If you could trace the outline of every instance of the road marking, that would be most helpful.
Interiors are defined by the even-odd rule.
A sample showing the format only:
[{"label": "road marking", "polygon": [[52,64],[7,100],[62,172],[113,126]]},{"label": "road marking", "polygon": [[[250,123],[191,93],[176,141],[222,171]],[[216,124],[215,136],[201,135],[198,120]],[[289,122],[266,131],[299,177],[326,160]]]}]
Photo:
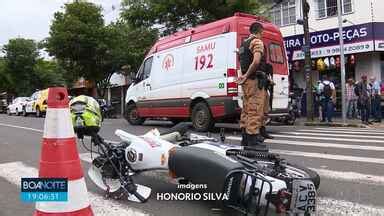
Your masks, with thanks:
[{"label": "road marking", "polygon": [[377,206],[365,205],[349,201],[332,199],[333,198],[330,198],[322,197],[318,199],[317,206],[317,211],[318,211],[316,215],[321,216],[383,216],[384,214],[384,208],[378,207]]},{"label": "road marking", "polygon": [[[319,140],[323,140],[332,141],[330,140],[337,141],[353,142],[357,142],[361,143],[363,141],[365,141],[362,139],[353,139],[343,138],[325,137],[307,136],[303,136],[287,135],[277,134],[273,134],[274,137],[288,138],[297,139],[304,139]],[[372,143],[384,143],[384,140],[365,140],[367,142]]]},{"label": "road marking", "polygon": [[[275,149],[271,149],[271,152],[279,154],[297,156],[304,157],[308,157],[326,159],[336,160],[351,161],[358,162],[371,163],[384,164],[384,159],[380,158],[360,157],[352,156],[340,155],[326,154],[311,152],[306,152],[294,151]],[[240,137],[235,137],[229,136],[228,139],[238,140],[242,140],[241,139]],[[343,146],[343,144],[327,144],[333,146],[337,145],[339,146]],[[277,142],[275,141],[267,140],[264,142]],[[300,143],[297,141],[289,141],[292,143]],[[303,144],[302,142],[299,144]],[[361,148],[364,146],[360,146]],[[285,143],[280,143],[283,144]],[[378,146],[373,146],[376,147]]]},{"label": "road marking", "polygon": [[19,126],[15,125],[0,123],[0,126],[10,127],[15,128],[27,130],[38,132],[42,133],[43,131],[43,130],[32,128]]},{"label": "road marking", "polygon": [[[333,143],[315,142],[297,141],[289,140],[271,139],[267,139],[263,142],[267,143],[276,144],[287,145],[308,146],[327,148],[333,148],[354,149],[359,150],[380,151],[384,151],[384,147],[380,146],[365,146],[357,145],[339,144]],[[241,137],[228,136],[227,139],[241,141]]]},{"label": "road marking", "polygon": [[317,158],[334,160],[338,160],[356,162],[373,163],[380,164],[384,164],[384,159],[380,158],[361,157],[353,156],[339,155],[327,154],[319,153],[309,152],[291,151],[287,150],[271,149],[271,152],[284,155],[288,155],[304,157]]},{"label": "road marking", "polygon": [[[384,132],[384,130],[382,129],[365,128],[338,128],[332,127],[331,130],[338,131],[347,131],[364,132]],[[328,127],[319,127],[314,129],[318,130],[330,130],[330,128]]]},{"label": "road marking", "polygon": [[[124,215],[143,216],[147,214],[140,210],[129,207],[118,202],[111,199],[106,200],[103,196],[96,194],[92,192],[88,192],[88,194],[92,209],[95,215],[101,216],[120,215]],[[20,188],[20,179],[23,177],[38,177],[38,171],[36,168],[27,166],[21,162],[12,162],[0,164],[0,177],[5,179],[11,183],[16,185]]]},{"label": "road marking", "polygon": [[310,132],[323,133],[327,133],[344,134],[354,134],[371,135],[383,135],[384,138],[384,132],[368,132],[352,131],[341,131],[325,130],[312,130],[304,129],[300,129],[296,131],[305,132]]},{"label": "road marking", "polygon": [[316,172],[320,175],[321,178],[325,178],[330,179],[347,181],[351,182],[355,182],[371,184],[384,185],[384,176],[378,176],[359,173],[354,172],[350,172],[336,171],[324,169],[312,168],[308,168]]},{"label": "road marking", "polygon": [[357,135],[345,134],[341,134],[323,133],[315,133],[297,132],[280,132],[283,134],[301,135],[317,136],[334,137],[344,137],[349,138],[347,137],[353,138],[357,138],[374,139],[384,139],[384,136],[375,136],[371,135],[367,136],[363,135]]},{"label": "road marking", "polygon": [[384,151],[384,147],[378,146],[365,146],[357,145],[337,144],[333,143],[315,142],[293,141],[291,140],[278,140],[272,139],[274,140],[265,140],[265,143],[280,144],[285,145],[289,145],[308,146],[316,147],[329,148],[333,148],[352,149],[360,150],[377,151]]}]

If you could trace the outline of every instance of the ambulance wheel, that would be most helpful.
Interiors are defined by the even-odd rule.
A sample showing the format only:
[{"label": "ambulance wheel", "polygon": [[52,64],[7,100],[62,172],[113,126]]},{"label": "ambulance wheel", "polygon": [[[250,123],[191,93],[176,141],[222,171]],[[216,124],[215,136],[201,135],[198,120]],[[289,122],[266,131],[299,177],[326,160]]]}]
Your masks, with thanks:
[{"label": "ambulance wheel", "polygon": [[193,107],[192,112],[192,124],[195,129],[199,132],[204,132],[208,131],[213,128],[214,124],[214,120],[213,119],[209,108],[207,104],[203,102],[199,102]]},{"label": "ambulance wheel", "polygon": [[135,104],[132,103],[127,105],[126,111],[124,116],[128,122],[132,125],[140,125],[144,123],[145,119],[140,117],[138,114],[138,112],[137,108]]}]

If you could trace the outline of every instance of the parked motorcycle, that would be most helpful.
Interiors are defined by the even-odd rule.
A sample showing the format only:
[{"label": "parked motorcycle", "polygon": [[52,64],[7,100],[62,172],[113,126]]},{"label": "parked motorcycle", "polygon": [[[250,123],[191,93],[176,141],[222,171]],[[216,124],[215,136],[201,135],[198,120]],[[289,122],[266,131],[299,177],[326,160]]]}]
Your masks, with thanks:
[{"label": "parked motorcycle", "polygon": [[226,199],[222,200],[225,206],[235,209],[247,215],[266,215],[272,209],[281,214],[311,214],[316,212],[316,190],[319,186],[320,180],[318,174],[306,168],[289,163],[278,155],[252,147],[224,144],[225,138],[223,134],[220,139],[200,135],[187,132],[187,126],[180,124],[162,135],[155,129],[141,136],[137,136],[121,130],[116,130],[115,134],[121,139],[121,143],[108,143],[96,133],[92,134],[91,141],[97,151],[87,148],[98,155],[92,161],[88,174],[93,182],[109,196],[116,198],[120,198],[126,195],[128,200],[141,203],[149,199],[151,192],[150,187],[134,183],[133,177],[143,172],[154,170],[168,170],[172,177],[183,182],[189,182],[195,184],[206,184],[208,192],[225,194]]},{"label": "parked motorcycle", "polygon": [[97,100],[100,106],[100,108],[103,119],[110,118],[116,118],[116,115],[114,107],[110,104],[107,103],[105,99],[99,99]]}]

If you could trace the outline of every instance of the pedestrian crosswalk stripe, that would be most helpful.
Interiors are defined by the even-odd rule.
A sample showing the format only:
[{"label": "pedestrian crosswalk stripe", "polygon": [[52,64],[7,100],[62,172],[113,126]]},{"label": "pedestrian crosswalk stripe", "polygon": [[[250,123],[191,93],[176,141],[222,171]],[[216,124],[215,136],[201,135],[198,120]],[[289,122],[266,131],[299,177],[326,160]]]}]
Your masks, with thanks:
[{"label": "pedestrian crosswalk stripe", "polygon": [[316,133],[298,132],[280,132],[283,134],[301,135],[316,136],[334,137],[344,137],[349,138],[374,139],[384,139],[384,134],[383,136],[365,135],[357,135],[345,134],[341,134],[323,133]]},{"label": "pedestrian crosswalk stripe", "polygon": [[[291,140],[275,139],[274,139],[267,139],[263,142],[267,143],[276,144],[288,145],[307,146],[317,147],[328,148],[332,148],[353,149],[360,150],[375,151],[384,151],[384,147],[380,146],[362,145],[357,145],[341,144],[337,143],[321,142],[300,141]],[[241,141],[242,137],[228,136],[227,139]],[[272,135],[276,137],[276,134]]]},{"label": "pedestrian crosswalk stripe", "polygon": [[[107,200],[101,195],[96,194],[92,192],[88,192],[88,194],[92,209],[95,215],[102,216],[118,215],[122,215],[143,216],[147,214],[140,210],[129,207],[111,199]],[[20,187],[20,179],[23,177],[33,178],[38,176],[38,171],[36,168],[28,166],[21,162],[11,162],[7,163],[0,164],[0,177],[6,179],[7,181]]]},{"label": "pedestrian crosswalk stripe", "polygon": [[[276,134],[272,135],[275,137],[285,138],[298,139],[304,139],[319,140],[323,140],[332,141],[330,140],[337,141],[355,142],[356,142],[360,143],[365,140],[359,139],[354,139],[342,138],[326,137],[308,136],[300,136],[290,135]],[[366,140],[367,142],[372,143],[384,143],[384,140]]]},{"label": "pedestrian crosswalk stripe", "polygon": [[324,178],[338,180],[353,182],[366,183],[371,184],[384,185],[384,176],[379,176],[364,174],[354,172],[338,171],[329,170],[325,169],[313,168],[308,168],[316,172],[320,175],[321,178]]},{"label": "pedestrian crosswalk stripe", "polygon": [[337,130],[335,131],[330,129],[328,130],[314,130],[304,129],[300,129],[296,131],[303,132],[307,132],[322,133],[326,133],[343,134],[353,134],[370,135],[383,135],[384,138],[384,131],[382,132],[370,132],[352,131],[343,131]]},{"label": "pedestrian crosswalk stripe", "polygon": [[384,164],[384,158],[377,158],[363,157],[351,156],[341,155],[327,154],[311,152],[291,151],[287,150],[271,149],[271,152],[283,155],[287,155],[303,157],[318,158],[322,159],[337,160],[345,161],[358,162],[369,163]]},{"label": "pedestrian crosswalk stripe", "polygon": [[265,140],[265,143],[277,144],[286,145],[308,146],[314,147],[331,148],[353,149],[358,150],[377,151],[384,151],[384,147],[380,146],[366,146],[356,145],[340,144],[334,143],[316,142],[298,141],[286,140],[282,140],[275,139],[271,140]]},{"label": "pedestrian crosswalk stripe", "polygon": [[353,202],[342,200],[338,200],[331,198],[321,197],[317,202],[317,207],[318,213],[317,211],[316,215],[321,216],[383,216],[384,214],[384,208],[376,206],[366,205],[360,204]]},{"label": "pedestrian crosswalk stripe", "polygon": [[[292,151],[276,149],[271,149],[272,152],[280,154],[291,155],[305,157],[312,157],[326,159],[340,160],[353,161],[371,163],[375,163],[384,164],[384,159],[377,158],[361,157],[350,156],[344,155],[337,155],[317,153],[312,152]],[[365,150],[380,151],[384,151],[384,147],[376,146],[370,146],[348,145],[344,144],[326,143],[306,142],[294,141],[290,140],[266,139],[265,142],[267,143],[280,144],[293,145],[306,146],[310,146],[330,148],[337,148],[352,149]],[[241,137],[234,137],[230,136],[226,138],[228,139],[237,140],[241,141]],[[277,135],[272,135],[275,136]]]},{"label": "pedestrian crosswalk stripe", "polygon": [[350,128],[344,127],[340,128],[332,127],[319,127],[314,129],[319,130],[325,130],[342,131],[347,131],[364,132],[384,132],[384,129],[367,128]]}]

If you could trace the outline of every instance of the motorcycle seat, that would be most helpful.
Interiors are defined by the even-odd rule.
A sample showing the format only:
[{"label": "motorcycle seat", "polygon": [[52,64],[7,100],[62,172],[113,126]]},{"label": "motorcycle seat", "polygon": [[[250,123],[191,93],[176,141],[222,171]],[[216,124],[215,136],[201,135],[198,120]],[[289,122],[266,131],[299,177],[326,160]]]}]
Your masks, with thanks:
[{"label": "motorcycle seat", "polygon": [[228,174],[232,171],[242,169],[244,168],[242,164],[228,157],[207,149],[203,149],[191,146],[176,148],[175,152],[171,152],[168,163],[170,171],[174,173],[178,177],[182,177],[187,180],[194,184],[203,184],[207,185],[207,190],[211,192],[216,192],[220,193],[223,192],[225,182]]}]

